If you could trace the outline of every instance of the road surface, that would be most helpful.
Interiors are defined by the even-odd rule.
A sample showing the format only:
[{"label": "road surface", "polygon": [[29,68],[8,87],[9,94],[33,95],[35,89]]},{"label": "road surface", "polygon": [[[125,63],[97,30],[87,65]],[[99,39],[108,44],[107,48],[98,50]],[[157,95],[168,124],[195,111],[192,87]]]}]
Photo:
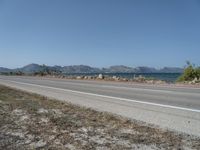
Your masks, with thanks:
[{"label": "road surface", "polygon": [[148,85],[136,84],[113,82],[73,80],[46,78],[33,77],[0,76],[0,83],[5,85],[36,93],[44,95],[61,100],[67,101],[76,104],[92,108],[97,110],[110,112],[134,119],[157,125],[161,127],[196,135],[200,136],[200,88],[175,87],[169,86]]}]

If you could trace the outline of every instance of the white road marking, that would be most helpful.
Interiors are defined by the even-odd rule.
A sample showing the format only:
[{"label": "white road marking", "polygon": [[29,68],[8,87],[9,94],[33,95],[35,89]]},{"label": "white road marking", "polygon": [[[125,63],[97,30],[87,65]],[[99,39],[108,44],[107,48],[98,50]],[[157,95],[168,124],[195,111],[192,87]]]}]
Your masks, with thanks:
[{"label": "white road marking", "polygon": [[66,89],[59,88],[46,86],[34,84],[21,82],[13,81],[8,80],[0,79],[1,80],[10,82],[24,85],[34,86],[43,88],[47,88],[56,90],[60,90],[68,92],[70,92],[74,93],[87,95],[92,96],[100,97],[105,98],[114,99],[122,101],[133,102],[143,104],[149,105],[162,107],[167,108],[177,109],[187,111],[196,112],[200,113],[200,110],[199,109],[195,109],[182,107],[175,106],[162,104],[155,103],[142,101],[130,99],[117,97],[110,96],[97,94],[85,92],[78,91]]},{"label": "white road marking", "polygon": [[[131,87],[126,87],[120,86],[106,85],[96,85],[85,83],[79,83],[65,82],[61,82],[59,83],[65,84],[65,83],[73,85],[80,85],[85,86],[85,85],[93,87],[98,87],[113,88],[120,89],[135,90],[146,91],[157,92],[161,92],[172,93],[175,91],[167,91],[156,89],[146,89]],[[50,82],[57,83],[57,81],[48,81]]]},{"label": "white road marking", "polygon": [[[200,93],[193,93],[185,92],[173,91],[167,90],[151,89],[146,89],[142,88],[130,87],[117,86],[109,85],[96,85],[85,83],[75,83],[64,81],[66,82],[59,82],[59,83],[64,84],[68,83],[66,84],[76,85],[80,85],[84,86],[86,85],[92,87],[100,87],[111,88],[120,89],[135,90],[141,91],[154,92],[160,92],[170,94],[178,94],[180,95],[185,94],[194,95],[192,96],[197,95],[198,95],[199,97]],[[58,81],[46,80],[46,81],[54,83],[58,83]]]},{"label": "white road marking", "polygon": [[[189,89],[200,90],[200,88],[196,87],[191,87],[177,86],[161,85],[155,85],[143,84],[145,85],[141,84],[134,83],[132,84],[126,84],[129,85],[135,85],[143,87],[149,86],[147,87],[156,87],[160,88],[159,87],[163,88],[167,88],[180,89]],[[85,80],[81,80],[73,79],[75,80],[65,79],[55,79],[59,81],[65,80],[63,81],[66,82],[71,83],[73,82],[69,82],[66,80],[75,81],[85,82],[86,83],[81,83],[77,82],[77,83],[74,82],[73,84],[86,84],[90,85],[88,83],[90,82],[91,83],[96,81]],[[135,88],[136,87],[131,87],[117,86],[119,87],[131,89],[131,88]],[[104,81],[106,82],[102,81],[98,81],[103,83],[107,82],[111,83],[113,81]],[[45,80],[50,81],[51,78],[47,79],[43,78],[42,80]],[[105,86],[109,86],[113,87],[111,86],[118,88],[115,86],[111,85],[107,85]],[[158,89],[149,89],[151,90],[155,90],[155,91]],[[56,81],[52,81],[51,79],[51,82],[58,82]],[[161,91],[163,90],[159,90],[157,91]],[[96,83],[98,83],[97,81]],[[140,89],[139,87],[138,89]],[[114,81],[113,82],[114,84]]]},{"label": "white road marking", "polygon": [[[66,84],[65,83],[73,85],[80,85],[84,86],[86,85],[92,87],[100,87],[111,88],[120,89],[135,90],[142,91],[153,92],[157,92],[169,94],[177,94],[181,95],[186,94],[193,95],[191,96],[198,95],[199,97],[200,93],[195,93],[183,92],[175,91],[167,90],[153,89],[133,87],[116,86],[110,85],[99,85],[97,86],[92,84],[86,83],[76,83],[75,81],[75,83],[67,81],[61,82],[60,81],[62,80],[57,81],[42,79],[43,80],[54,83],[58,83],[58,82],[62,84]],[[198,88],[194,88],[197,89],[198,91]],[[144,86],[143,84],[142,86]],[[191,89],[193,89],[192,87]]]},{"label": "white road marking", "polygon": [[[170,85],[159,85],[143,84],[133,83],[133,84],[130,82],[128,82],[128,85],[135,85],[143,87],[157,87],[166,88],[181,89],[189,89],[200,90],[200,88],[198,87],[187,87],[183,85],[170,86],[172,85],[168,84]],[[78,83],[79,82],[90,82],[90,83],[94,82],[98,83],[98,81],[84,80],[72,79],[56,79],[54,80],[62,81],[71,81],[75,82],[74,81]],[[16,80],[16,78],[19,79],[38,79],[38,78],[38,77],[22,76],[20,78],[17,76],[13,76]],[[53,78],[49,78],[43,77],[41,78],[39,78],[41,80],[45,80],[49,81]],[[113,81],[99,81],[101,83],[107,83],[105,82],[113,83],[117,83]],[[123,88],[127,88],[129,87],[125,87]],[[119,86],[122,87],[124,86]],[[56,82],[58,81],[54,81]],[[152,90],[154,90],[153,88]],[[123,82],[122,83],[123,85]]]}]

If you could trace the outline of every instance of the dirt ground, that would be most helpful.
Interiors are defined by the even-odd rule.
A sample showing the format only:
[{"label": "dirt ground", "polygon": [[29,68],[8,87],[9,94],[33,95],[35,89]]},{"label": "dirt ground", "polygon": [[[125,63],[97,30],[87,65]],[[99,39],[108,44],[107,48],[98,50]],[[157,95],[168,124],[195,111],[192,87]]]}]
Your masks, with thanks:
[{"label": "dirt ground", "polygon": [[38,95],[24,92],[19,90],[13,89],[0,85],[0,149],[4,150],[9,149],[50,149],[54,150],[56,149],[63,150],[61,149],[78,150],[107,150],[114,149],[112,150],[147,149],[149,150],[154,149],[200,149],[200,138],[189,135],[177,133],[157,128],[150,125],[139,122],[104,112],[100,112],[90,109],[51,99]]}]

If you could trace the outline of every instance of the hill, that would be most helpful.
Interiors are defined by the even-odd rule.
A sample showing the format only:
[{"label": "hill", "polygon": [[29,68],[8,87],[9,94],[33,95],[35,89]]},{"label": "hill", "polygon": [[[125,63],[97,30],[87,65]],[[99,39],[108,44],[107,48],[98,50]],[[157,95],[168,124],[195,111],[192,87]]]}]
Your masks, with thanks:
[{"label": "hill", "polygon": [[45,72],[49,74],[53,73],[62,74],[83,73],[181,73],[183,72],[183,68],[171,67],[166,67],[159,69],[144,66],[135,68],[122,65],[107,67],[109,68],[97,68],[84,65],[80,65],[64,66],[65,67],[59,66],[50,66],[35,64],[30,64],[21,68],[13,69],[11,69],[0,67],[0,72],[2,73],[11,72],[15,72],[19,71],[22,72],[26,74],[32,74],[40,72]]},{"label": "hill", "polygon": [[0,72],[2,73],[6,73],[11,71],[11,69],[0,67]]}]

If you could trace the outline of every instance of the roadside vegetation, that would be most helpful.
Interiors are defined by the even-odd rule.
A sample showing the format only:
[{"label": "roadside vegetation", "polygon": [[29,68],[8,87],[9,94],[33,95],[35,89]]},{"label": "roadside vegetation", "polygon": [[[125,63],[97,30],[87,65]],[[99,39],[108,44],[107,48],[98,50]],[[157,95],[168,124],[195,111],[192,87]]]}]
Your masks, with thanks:
[{"label": "roadside vegetation", "polygon": [[36,76],[47,76],[50,75],[48,76],[61,75],[62,74],[60,70],[59,72],[59,70],[50,68],[44,65],[43,66],[42,70],[34,72],[33,75]]},{"label": "roadside vegetation", "polygon": [[12,75],[21,76],[26,74],[20,71],[15,71],[13,72],[1,72],[0,75]]},{"label": "roadside vegetation", "polygon": [[28,93],[18,90],[13,89],[0,85],[0,149],[52,149],[84,150],[95,149],[99,150],[118,149],[164,149],[200,149],[200,138],[188,135],[180,134],[173,132],[159,129],[144,123],[130,120],[104,112],[100,112],[82,107],[47,98],[39,95]]},{"label": "roadside vegetation", "polygon": [[187,62],[187,66],[186,66],[182,75],[178,78],[177,82],[193,83],[200,83],[200,67],[195,67],[195,65],[194,65],[189,62]]}]

